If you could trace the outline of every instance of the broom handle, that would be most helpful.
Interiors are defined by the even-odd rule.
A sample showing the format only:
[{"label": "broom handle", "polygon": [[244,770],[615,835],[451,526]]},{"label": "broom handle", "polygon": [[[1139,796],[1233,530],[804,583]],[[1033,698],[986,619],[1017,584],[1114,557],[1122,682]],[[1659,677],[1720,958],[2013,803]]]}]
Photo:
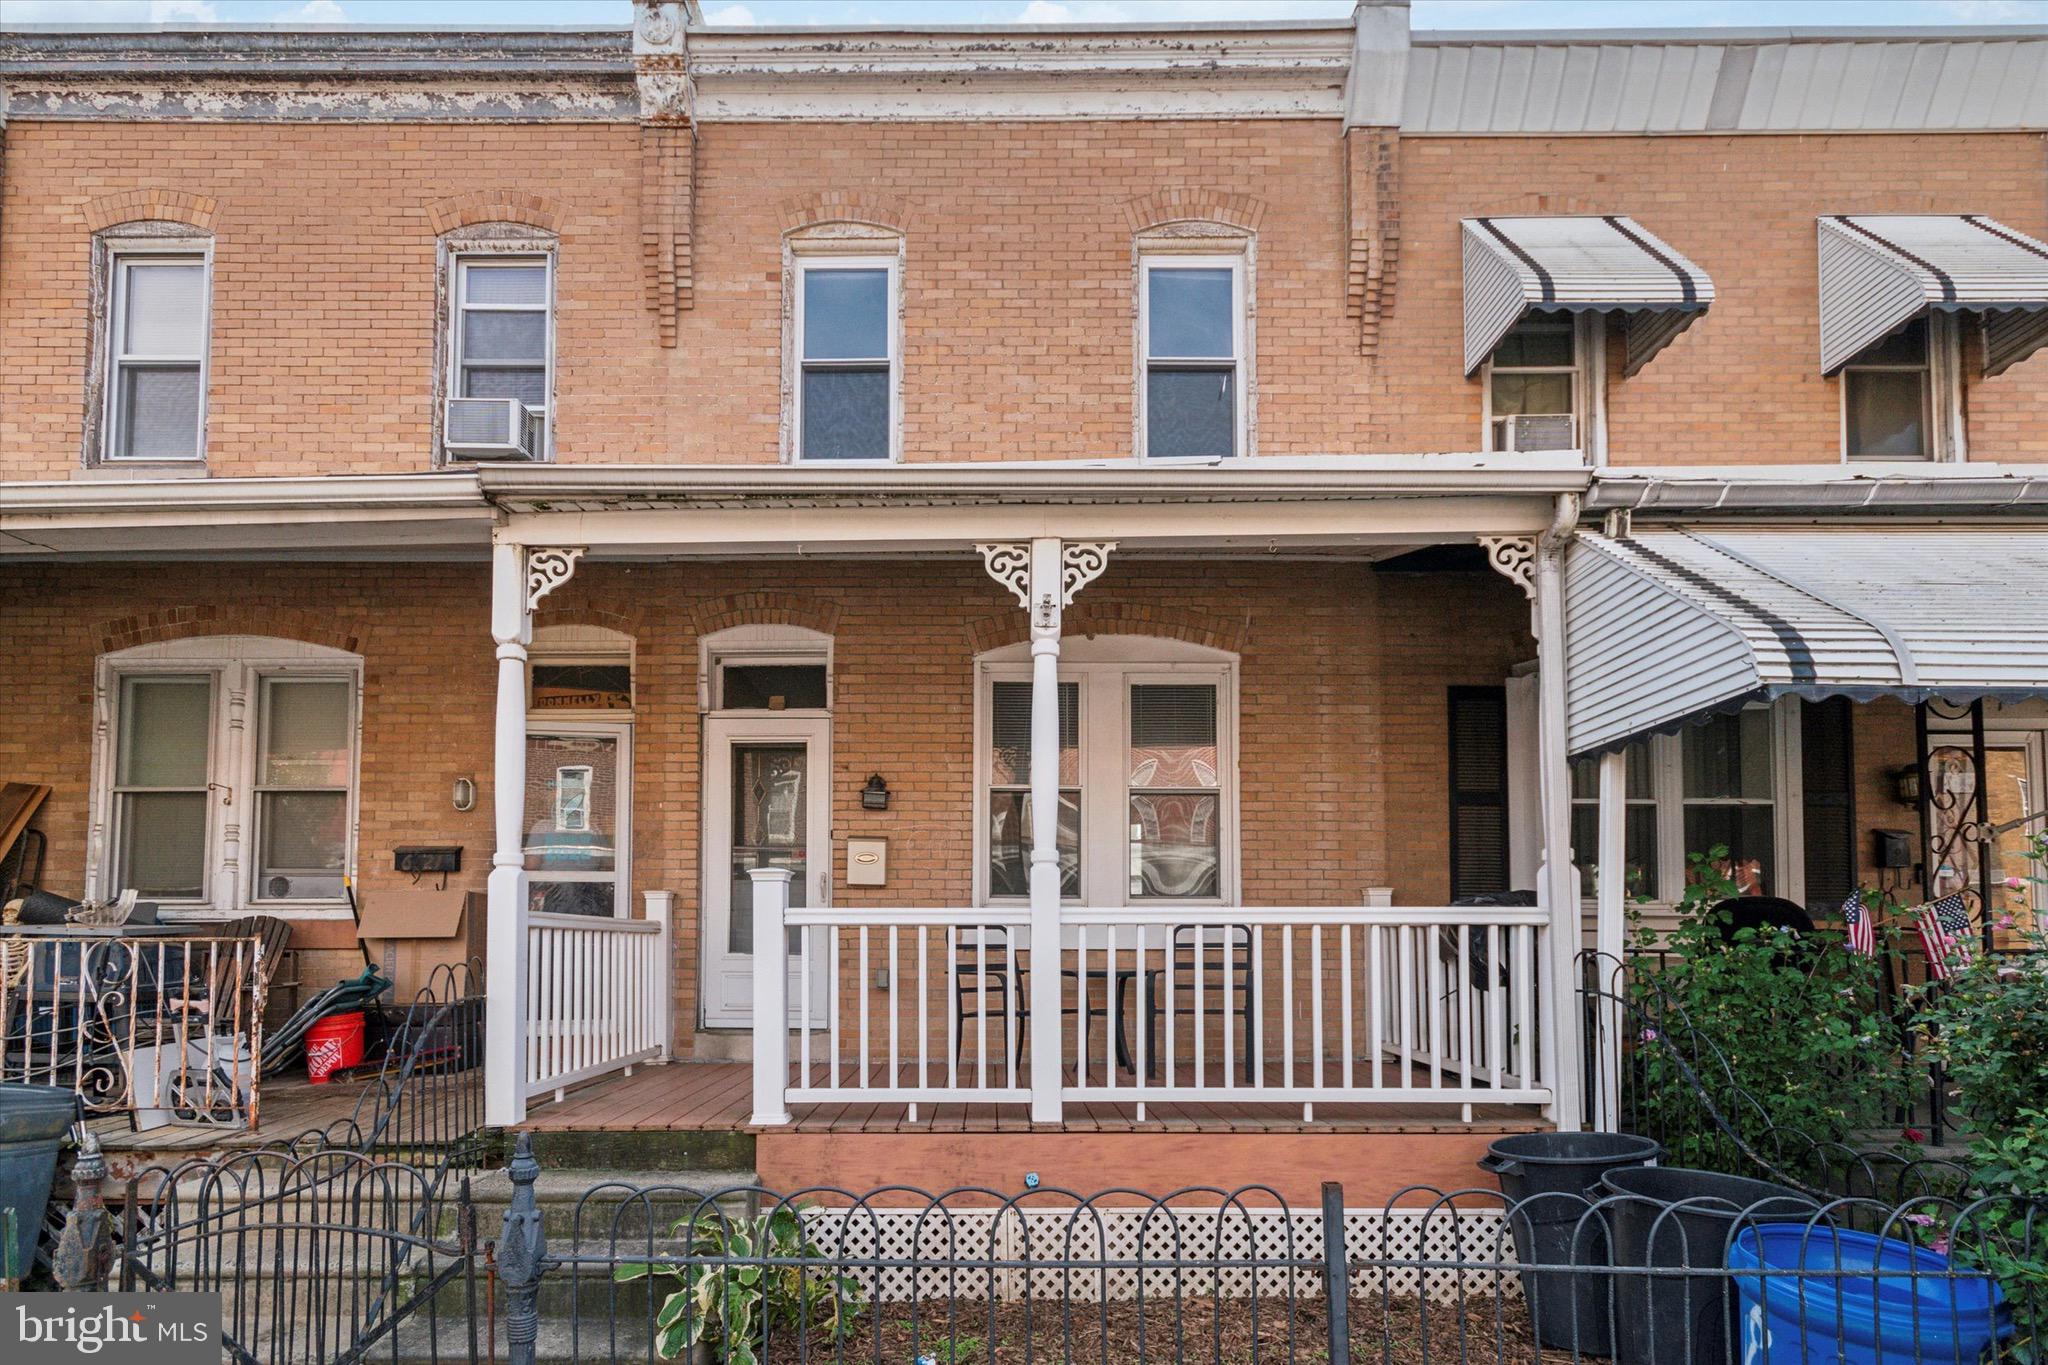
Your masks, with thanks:
[{"label": "broom handle", "polygon": [[356,930],[356,939],[366,970],[374,971],[375,967],[360,931],[360,910],[353,891],[352,878],[344,874],[343,881],[345,893],[351,913],[352,921]]}]

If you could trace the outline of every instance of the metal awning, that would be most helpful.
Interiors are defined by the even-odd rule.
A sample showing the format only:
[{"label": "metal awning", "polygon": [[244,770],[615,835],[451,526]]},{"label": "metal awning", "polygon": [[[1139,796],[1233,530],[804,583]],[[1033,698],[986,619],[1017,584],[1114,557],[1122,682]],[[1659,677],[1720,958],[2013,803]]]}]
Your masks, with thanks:
[{"label": "metal awning", "polygon": [[1994,377],[2048,343],[2048,245],[1982,215],[1835,216],[1819,219],[1819,259],[1822,374],[1832,376],[1863,350],[1912,320],[1933,311],[1977,313],[1984,333],[1983,374]]},{"label": "metal awning", "polygon": [[1648,530],[1621,537],[1582,532],[1566,553],[1567,743],[1574,755],[1599,751],[1721,711],[1779,696],[1926,699],[2048,697],[2048,529],[1709,528]]},{"label": "metal awning", "polygon": [[1463,220],[1465,343],[1465,374],[1473,376],[1511,329],[1529,310],[1626,313],[1624,374],[1633,375],[1713,303],[1713,285],[1705,272],[1628,217],[1610,215],[1562,217],[1489,217]]}]

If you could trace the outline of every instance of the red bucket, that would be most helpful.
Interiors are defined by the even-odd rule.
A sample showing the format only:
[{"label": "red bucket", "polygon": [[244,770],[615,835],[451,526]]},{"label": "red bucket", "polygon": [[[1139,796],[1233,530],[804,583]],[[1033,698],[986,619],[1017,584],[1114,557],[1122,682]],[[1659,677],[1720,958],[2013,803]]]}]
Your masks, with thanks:
[{"label": "red bucket", "polygon": [[306,1048],[309,1080],[315,1084],[326,1084],[334,1071],[347,1069],[362,1063],[365,1049],[365,1016],[360,1010],[325,1017],[313,1024],[307,1033]]}]

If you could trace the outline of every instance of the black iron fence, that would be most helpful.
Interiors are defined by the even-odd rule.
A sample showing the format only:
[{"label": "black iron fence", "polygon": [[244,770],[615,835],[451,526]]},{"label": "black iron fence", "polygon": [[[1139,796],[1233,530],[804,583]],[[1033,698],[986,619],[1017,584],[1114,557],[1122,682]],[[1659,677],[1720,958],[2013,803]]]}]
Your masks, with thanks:
[{"label": "black iron fence", "polygon": [[[126,1245],[108,1256],[115,1287],[213,1290],[223,1295],[226,1358],[239,1362],[463,1361],[764,1362],[1210,1362],[1534,1362],[1615,1359],[1630,1365],[1729,1365],[1739,1362],[2038,1362],[2048,1317],[2048,1200],[1917,1198],[1898,1204],[1769,1190],[1743,1204],[1714,1194],[1535,1195],[1514,1203],[1495,1190],[1408,1190],[1370,1207],[1353,1206],[1333,1181],[1315,1208],[1292,1207],[1270,1188],[1105,1192],[887,1189],[864,1193],[599,1184],[566,1201],[543,1198],[537,1165],[523,1145],[507,1168],[441,1185],[430,1171],[357,1153],[252,1154],[186,1175],[115,1219]],[[81,1210],[98,1208],[90,1169],[80,1170]]]}]

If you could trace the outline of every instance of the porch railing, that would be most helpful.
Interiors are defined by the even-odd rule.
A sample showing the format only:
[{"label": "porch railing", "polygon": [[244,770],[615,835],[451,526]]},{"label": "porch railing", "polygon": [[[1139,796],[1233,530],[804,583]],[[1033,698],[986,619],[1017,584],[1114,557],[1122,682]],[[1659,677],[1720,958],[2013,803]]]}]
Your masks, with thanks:
[{"label": "porch railing", "polygon": [[551,1092],[558,1101],[571,1085],[652,1060],[669,1060],[672,1032],[672,892],[645,892],[645,919],[606,919],[536,913],[528,917],[525,1054],[525,1094],[529,1098]]},{"label": "porch railing", "polygon": [[75,1089],[87,1115],[127,1114],[146,1127],[170,1122],[254,1128],[259,1108],[265,977],[260,939],[181,934],[116,934],[14,925],[0,939],[0,1080]]},{"label": "porch railing", "polygon": [[[1061,945],[1051,959],[1034,952],[1025,909],[787,908],[781,882],[756,886],[757,942],[787,942],[787,1028],[756,1027],[757,1121],[781,1122],[792,1105],[862,1101],[917,1105],[1029,1103],[1033,1098],[1030,1056],[1037,1047],[1057,1047],[1062,1103],[1150,1105],[1287,1104],[1312,1121],[1318,1105],[1450,1105],[1469,1120],[1475,1105],[1547,1105],[1553,1097],[1542,1040],[1548,916],[1534,907],[1061,909]],[[1041,969],[1060,972],[1059,1019],[1032,1018],[1030,979]]]}]

